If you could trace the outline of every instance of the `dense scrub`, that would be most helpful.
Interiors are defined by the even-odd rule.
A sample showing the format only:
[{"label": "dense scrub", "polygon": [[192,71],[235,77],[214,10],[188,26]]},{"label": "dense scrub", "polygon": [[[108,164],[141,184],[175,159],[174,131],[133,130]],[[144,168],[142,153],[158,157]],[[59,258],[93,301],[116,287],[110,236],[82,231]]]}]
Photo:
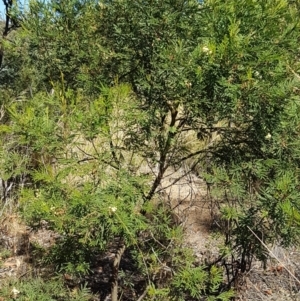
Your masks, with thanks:
[{"label": "dense scrub", "polygon": [[[267,254],[264,244],[298,245],[299,239],[300,204],[299,199],[299,67],[299,1],[271,0],[188,1],[182,0],[154,1],[132,1],[55,0],[51,1],[31,1],[26,8],[7,3],[8,15],[1,40],[0,93],[0,146],[2,194],[2,214],[8,207],[16,209],[31,228],[47,227],[59,237],[51,247],[32,246],[30,250],[40,257],[39,264],[52,267],[75,280],[76,287],[88,280],[91,287],[91,273],[97,262],[103,262],[109,252],[115,255],[107,261],[109,266],[108,286],[113,300],[230,300],[236,278],[250,269],[253,257],[266,262]],[[161,184],[167,172],[185,169],[183,173],[194,173],[206,183],[211,201],[218,206],[223,226],[224,246],[217,261],[197,266],[191,252],[183,246],[182,229],[172,220],[172,212],[161,195]],[[44,283],[38,279],[32,282],[32,289]],[[122,268],[125,261],[130,262],[130,269]],[[89,295],[84,289],[81,296]]]}]

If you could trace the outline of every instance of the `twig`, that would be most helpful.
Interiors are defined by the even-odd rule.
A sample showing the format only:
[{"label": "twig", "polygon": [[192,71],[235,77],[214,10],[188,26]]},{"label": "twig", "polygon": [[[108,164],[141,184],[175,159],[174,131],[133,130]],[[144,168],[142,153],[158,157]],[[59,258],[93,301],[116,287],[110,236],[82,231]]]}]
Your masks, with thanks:
[{"label": "twig", "polygon": [[279,259],[267,246],[254,232],[248,225],[247,227],[250,231],[258,240],[268,251],[272,257],[276,259],[281,265],[290,275],[295,280],[296,280],[297,283],[300,284],[300,280],[283,264]]},{"label": "twig", "polygon": [[142,294],[137,300],[138,301],[142,301],[142,300],[147,294],[148,289],[146,288]]},{"label": "twig", "polygon": [[[167,249],[167,247],[165,246],[155,238],[151,230],[150,233],[150,234],[154,241],[158,243],[159,245],[165,249]],[[154,250],[153,251],[155,254]]]}]

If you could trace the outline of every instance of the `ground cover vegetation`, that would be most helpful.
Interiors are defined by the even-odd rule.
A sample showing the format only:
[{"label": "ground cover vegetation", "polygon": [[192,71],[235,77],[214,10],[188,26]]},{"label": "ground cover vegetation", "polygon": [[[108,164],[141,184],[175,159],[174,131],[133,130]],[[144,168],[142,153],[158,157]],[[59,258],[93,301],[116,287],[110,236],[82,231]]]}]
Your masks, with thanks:
[{"label": "ground cover vegetation", "polygon": [[[233,297],[235,280],[250,269],[253,258],[266,262],[268,254],[264,244],[298,245],[300,224],[299,162],[300,158],[300,104],[299,1],[277,0],[208,0],[203,3],[195,0],[98,1],[90,0],[40,1],[36,0],[23,9],[17,2],[4,1],[8,12],[1,39],[0,94],[0,149],[2,194],[1,215],[10,210],[17,211],[31,229],[46,228],[59,235],[50,248],[31,244],[30,251],[39,267],[52,267],[57,272],[71,278],[76,289],[87,283],[82,290],[68,292],[63,290],[59,276],[42,280],[36,277],[7,285],[19,287],[15,295],[6,287],[1,287],[1,294],[12,300],[92,300],[90,288],[102,298],[109,294],[113,300],[229,300]],[[160,194],[162,181],[169,170],[195,174],[206,183],[210,197],[219,208],[224,246],[218,260],[201,265],[195,263],[193,255],[184,245],[181,227],[172,220],[172,212]],[[105,259],[109,262],[107,287],[91,284],[93,268]],[[30,298],[32,291],[41,298]],[[113,259],[108,258],[108,252],[114,254]]]}]

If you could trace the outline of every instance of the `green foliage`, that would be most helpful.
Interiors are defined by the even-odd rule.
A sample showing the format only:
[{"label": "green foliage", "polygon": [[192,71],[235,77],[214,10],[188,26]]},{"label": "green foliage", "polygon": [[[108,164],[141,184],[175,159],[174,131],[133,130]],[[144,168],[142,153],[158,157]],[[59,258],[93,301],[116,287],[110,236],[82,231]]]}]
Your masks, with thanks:
[{"label": "green foliage", "polygon": [[[225,293],[217,294],[222,284],[223,280],[223,274],[222,269],[212,266],[209,272],[205,271],[202,267],[194,267],[188,266],[183,269],[177,274],[175,276],[172,282],[171,286],[174,290],[173,295],[178,297],[173,297],[172,301],[173,300],[185,300],[189,296],[198,300],[204,295],[211,295],[207,300],[211,301],[214,300],[228,300],[234,296],[233,291],[229,291]],[[212,296],[215,294],[217,296]]]},{"label": "green foliage", "polygon": [[1,287],[1,296],[6,300],[11,301],[16,299],[22,301],[30,300],[35,301],[53,301],[57,300],[74,301],[86,301],[91,300],[92,296],[88,288],[84,286],[79,289],[75,289],[71,291],[67,288],[63,286],[63,283],[61,279],[54,279],[46,282],[39,278],[22,281],[11,280]]},{"label": "green foliage", "polygon": [[194,298],[199,298],[202,294],[202,292],[205,288],[205,278],[207,277],[207,273],[204,272],[202,268],[193,268],[189,267],[188,269],[185,269],[181,271],[174,277],[173,284],[176,289],[178,289],[178,291],[183,293],[183,297],[180,299],[184,300],[184,294],[186,291]]},{"label": "green foliage", "polygon": [[25,191],[21,197],[24,216],[30,221],[35,222],[42,219],[48,221],[53,229],[62,235],[60,242],[54,247],[50,255],[47,255],[48,261],[53,261],[59,264],[60,269],[64,269],[63,266],[70,272],[70,268],[74,267],[79,274],[86,273],[88,269],[88,264],[94,255],[104,250],[108,243],[113,241],[113,237],[123,237],[125,244],[129,246],[136,243],[136,238],[137,233],[145,228],[145,223],[142,216],[138,212],[136,208],[138,205],[140,197],[140,192],[136,189],[136,185],[139,185],[136,178],[131,180],[127,174],[120,171],[116,179],[102,179],[101,187],[95,188],[92,183],[85,182],[83,187],[79,187],[51,182],[39,189],[35,196]]},{"label": "green foliage", "polygon": [[[38,225],[42,219],[61,237],[47,253],[47,261],[55,264],[59,270],[86,275],[94,258],[106,251],[115,240],[120,240],[129,249],[148,290],[148,300],[183,300],[187,299],[228,300],[232,292],[221,292],[223,277],[222,270],[215,267],[194,267],[192,258],[182,248],[182,231],[174,225],[168,205],[155,206],[156,196],[167,170],[180,169],[184,164],[191,172],[195,171],[209,183],[212,198],[220,207],[226,249],[232,251],[231,258],[239,262],[242,273],[249,269],[254,255],[265,262],[267,255],[260,240],[269,243],[279,242],[285,246],[298,242],[300,213],[299,196],[299,45],[299,9],[297,1],[273,0],[231,0],[227,1],[209,0],[201,4],[197,0],[139,1],[119,0],[114,1],[70,0],[66,1],[31,1],[27,12],[22,15],[20,29],[0,42],[5,55],[4,64],[0,71],[0,131],[1,179],[14,184],[23,216],[30,225]],[[196,144],[189,141],[190,137],[198,137]]]}]

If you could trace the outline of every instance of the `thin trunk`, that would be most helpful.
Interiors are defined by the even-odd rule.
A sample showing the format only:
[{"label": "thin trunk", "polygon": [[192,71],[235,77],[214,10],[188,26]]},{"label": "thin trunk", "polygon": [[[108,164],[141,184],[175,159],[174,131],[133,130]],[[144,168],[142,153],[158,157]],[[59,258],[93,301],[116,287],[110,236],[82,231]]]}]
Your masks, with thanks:
[{"label": "thin trunk", "polygon": [[159,165],[159,170],[157,175],[149,192],[145,199],[146,201],[150,201],[155,193],[163,178],[165,172],[169,166],[167,158],[167,156],[169,153],[171,145],[172,139],[174,139],[176,133],[177,132],[172,129],[175,125],[178,112],[179,111],[175,110],[171,112],[171,119],[170,123],[168,127],[168,131],[167,138],[165,144],[163,148],[160,152]]},{"label": "thin trunk", "polygon": [[124,244],[118,249],[113,264],[113,275],[112,284],[111,297],[111,301],[118,301],[118,275],[120,262],[126,248]]}]

